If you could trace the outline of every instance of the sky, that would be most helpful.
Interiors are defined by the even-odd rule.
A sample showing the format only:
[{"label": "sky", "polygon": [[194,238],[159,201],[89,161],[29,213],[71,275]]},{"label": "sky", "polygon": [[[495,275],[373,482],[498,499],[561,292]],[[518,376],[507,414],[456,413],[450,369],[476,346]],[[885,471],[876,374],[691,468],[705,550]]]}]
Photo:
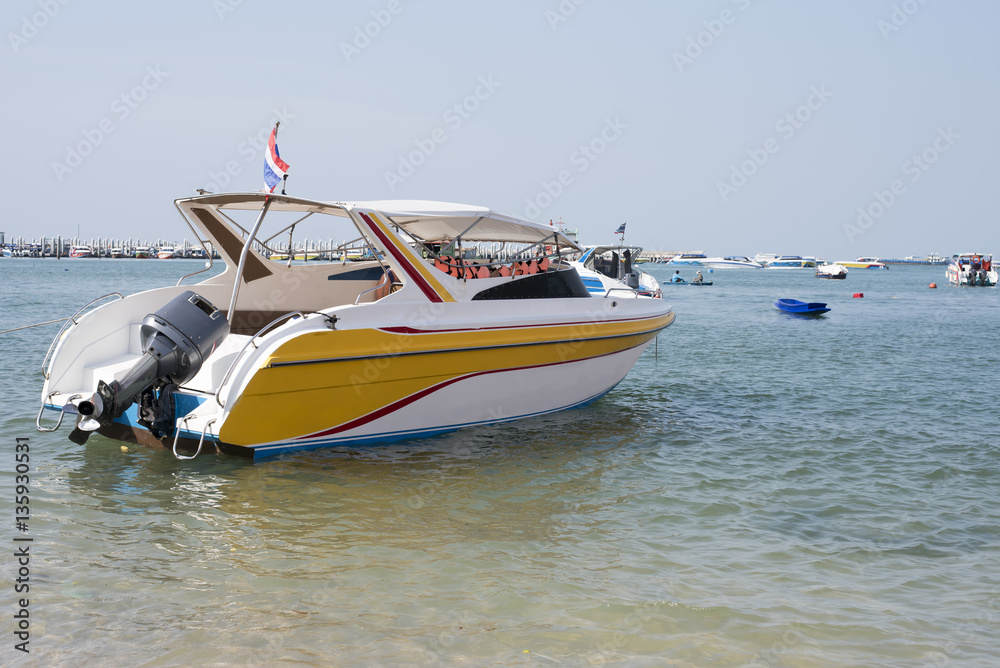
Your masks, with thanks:
[{"label": "sky", "polygon": [[267,3],[256,0],[178,0],[170,3],[64,0],[7,0],[2,11],[1,66],[6,87],[0,105],[7,149],[0,173],[12,192],[0,223],[7,240],[45,236],[165,239],[193,238],[172,201],[203,188],[213,192],[260,190],[264,142],[278,119],[280,156],[290,164],[287,193],[317,200],[425,199],[471,204],[540,222],[559,221],[579,230],[581,243],[607,243],[624,221],[627,241],[650,250],[702,250],[711,255],[800,254],[836,259],[998,251],[1000,124],[1000,4],[984,0],[706,1],[508,0],[502,3],[414,0]]}]

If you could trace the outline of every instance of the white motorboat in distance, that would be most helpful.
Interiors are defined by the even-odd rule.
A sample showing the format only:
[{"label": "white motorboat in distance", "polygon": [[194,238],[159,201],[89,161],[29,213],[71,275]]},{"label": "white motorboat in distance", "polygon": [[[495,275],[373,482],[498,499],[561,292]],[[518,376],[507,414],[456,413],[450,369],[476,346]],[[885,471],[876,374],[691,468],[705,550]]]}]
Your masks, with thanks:
[{"label": "white motorboat in distance", "polygon": [[680,253],[673,256],[665,263],[669,266],[704,266],[703,261],[708,259],[706,255],[701,252],[691,252],[687,253]]},{"label": "white motorboat in distance", "polygon": [[946,276],[950,284],[960,286],[996,286],[998,282],[998,271],[993,262],[992,254],[984,253],[970,253],[955,254],[946,269]]},{"label": "white motorboat in distance", "polygon": [[767,268],[811,268],[816,267],[817,263],[815,259],[796,255],[782,255],[769,260],[763,265]]},{"label": "white motorboat in distance", "polygon": [[[327,202],[263,193],[231,193],[179,199],[175,203],[198,238],[211,243],[226,263],[225,271],[198,284],[164,287],[116,299],[70,319],[54,340],[43,364],[44,382],[36,427],[53,432],[68,414],[77,422],[70,439],[82,444],[93,430],[112,438],[197,453],[205,447],[256,459],[309,448],[393,441],[549,413],[592,403],[620,383],[647,346],[675,319],[672,309],[661,299],[639,298],[634,291],[612,291],[604,298],[592,297],[575,268],[560,258],[583,250],[555,229],[468,205],[420,201]],[[364,239],[374,260],[285,264],[266,260],[270,242],[314,223],[323,231],[309,238]],[[55,426],[42,425],[45,408],[59,415]]]},{"label": "white motorboat in distance", "polygon": [[653,276],[635,267],[635,261],[642,251],[642,247],[617,244],[586,246],[583,254],[572,263],[580,275],[590,294],[603,297],[618,295],[623,291],[633,291],[639,296],[661,298],[661,289],[659,283]]},{"label": "white motorboat in distance", "polygon": [[725,257],[708,257],[701,261],[701,265],[706,267],[722,269],[731,268],[750,268],[759,269],[764,268],[762,264],[755,261],[746,256],[727,256]]},{"label": "white motorboat in distance", "polygon": [[815,275],[820,278],[837,279],[846,279],[848,273],[848,269],[842,265],[837,263],[822,263],[816,266]]}]

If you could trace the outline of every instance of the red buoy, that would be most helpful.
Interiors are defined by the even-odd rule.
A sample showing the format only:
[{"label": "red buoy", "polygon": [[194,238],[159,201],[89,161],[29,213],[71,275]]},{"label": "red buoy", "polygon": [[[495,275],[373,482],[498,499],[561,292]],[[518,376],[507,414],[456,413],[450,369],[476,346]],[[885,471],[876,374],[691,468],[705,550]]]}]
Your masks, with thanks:
[{"label": "red buoy", "polygon": [[863,298],[865,294],[861,293],[854,293],[853,296],[853,298]]},{"label": "red buoy", "polygon": [[933,282],[929,284],[929,288],[934,289],[938,288],[937,287],[936,283]]}]

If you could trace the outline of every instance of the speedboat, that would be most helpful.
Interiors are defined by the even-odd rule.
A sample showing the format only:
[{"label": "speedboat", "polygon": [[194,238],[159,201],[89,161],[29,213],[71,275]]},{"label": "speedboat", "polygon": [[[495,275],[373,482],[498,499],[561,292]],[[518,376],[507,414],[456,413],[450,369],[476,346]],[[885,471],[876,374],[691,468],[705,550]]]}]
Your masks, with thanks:
[{"label": "speedboat", "polygon": [[74,258],[86,258],[91,257],[93,253],[92,249],[88,246],[73,246],[70,251],[69,257]]},{"label": "speedboat", "polygon": [[946,269],[946,276],[951,284],[955,285],[978,286],[995,286],[998,282],[998,273],[996,268],[993,264],[992,254],[982,253],[961,253],[954,256]]},{"label": "speedboat", "polygon": [[763,265],[767,268],[811,268],[815,267],[817,263],[815,259],[811,258],[806,258],[796,255],[782,255],[769,260]]},{"label": "speedboat", "polygon": [[823,263],[816,266],[815,275],[820,278],[837,279],[846,279],[849,270],[841,264],[837,263]]},{"label": "speedboat", "polygon": [[763,268],[763,265],[745,256],[728,256],[724,257],[712,257],[701,260],[701,265],[710,268],[753,268],[758,269]]},{"label": "speedboat", "polygon": [[133,255],[134,258],[144,259],[152,257],[154,253],[152,248],[143,246],[140,246],[135,248]]},{"label": "speedboat", "polygon": [[113,247],[115,248],[110,249],[110,258],[121,258],[125,257],[125,253],[122,249],[118,247]]},{"label": "speedboat", "polygon": [[[68,414],[77,422],[69,438],[81,444],[95,431],[107,437],[172,449],[176,457],[191,458],[206,448],[258,459],[292,451],[342,445],[387,442],[546,414],[592,403],[620,383],[645,349],[674,319],[673,309],[661,299],[640,298],[635,291],[611,291],[603,298],[593,297],[566,256],[583,250],[555,229],[475,206],[423,201],[327,202],[266,193],[204,194],[174,202],[196,236],[220,251],[226,270],[197,284],[163,287],[127,296],[106,295],[68,319],[43,360],[44,382],[36,427],[53,432]],[[267,241],[314,223],[323,232],[310,238],[361,238],[372,248],[372,261],[281,264],[267,260]]]},{"label": "speedboat", "polygon": [[853,261],[839,261],[836,263],[849,268],[870,269],[889,269],[888,265],[878,260],[878,258],[870,257],[860,257]]},{"label": "speedboat", "polygon": [[820,315],[832,310],[828,308],[826,303],[809,303],[794,299],[778,299],[773,305],[778,309],[784,312],[799,315]]},{"label": "speedboat", "polygon": [[157,251],[156,256],[159,259],[173,259],[177,254],[174,248],[164,246],[166,247],[162,247]]},{"label": "speedboat", "polygon": [[659,298],[662,294],[659,283],[653,276],[636,268],[634,260],[643,252],[641,247],[617,244],[609,245],[586,246],[582,255],[572,263],[577,270],[591,295],[602,297],[627,291],[634,291],[639,296]]},{"label": "speedboat", "polygon": [[697,252],[699,253],[682,253],[675,255],[666,262],[667,265],[674,266],[706,266],[703,262],[709,258],[703,253]]}]

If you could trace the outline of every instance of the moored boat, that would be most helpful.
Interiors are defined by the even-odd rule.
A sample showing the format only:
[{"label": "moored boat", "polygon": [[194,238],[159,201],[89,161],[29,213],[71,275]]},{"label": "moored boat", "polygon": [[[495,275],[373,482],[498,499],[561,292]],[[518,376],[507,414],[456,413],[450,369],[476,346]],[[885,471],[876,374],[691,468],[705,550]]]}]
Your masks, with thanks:
[{"label": "moored boat", "polygon": [[970,253],[955,254],[946,269],[946,276],[950,284],[961,286],[995,286],[998,282],[998,271],[993,262],[992,254],[986,253]]},{"label": "moored boat", "polygon": [[689,253],[679,253],[670,258],[665,264],[672,266],[706,266],[702,263],[709,258],[704,253],[700,252],[693,252]]},{"label": "moored boat", "polygon": [[853,261],[837,261],[837,264],[850,268],[865,269],[888,269],[889,267],[884,263],[873,257],[860,257]]},{"label": "moored boat", "polygon": [[701,265],[706,267],[723,269],[734,268],[751,268],[758,269],[763,268],[762,264],[755,261],[746,256],[726,256],[724,257],[708,257],[701,261]]},{"label": "moored boat", "polygon": [[93,253],[92,249],[88,246],[79,246],[73,246],[70,251],[69,257],[74,258],[85,258],[92,257]]},{"label": "moored boat", "polygon": [[812,268],[816,266],[816,260],[811,258],[807,258],[797,255],[782,255],[769,260],[764,265],[765,268]]},{"label": "moored boat", "polygon": [[774,304],[776,308],[784,312],[799,315],[820,315],[830,311],[826,303],[810,303],[788,298],[778,299]]},{"label": "moored boat", "polygon": [[[79,444],[94,430],[110,437],[198,453],[205,447],[256,458],[309,448],[392,441],[543,414],[588,404],[616,387],[657,334],[674,321],[674,311],[660,299],[641,299],[635,291],[612,291],[604,298],[593,298],[565,256],[583,250],[554,229],[477,207],[436,202],[327,202],[262,193],[201,195],[175,201],[199,238],[212,242],[226,264],[225,272],[192,286],[169,286],[120,298],[68,320],[46,355],[38,429],[52,431],[68,413],[78,421],[70,437]],[[284,230],[308,217],[324,226],[324,237],[363,238],[373,251],[371,261],[282,265],[264,259],[265,222]],[[41,426],[44,409],[60,412],[55,427]],[[481,249],[500,247],[508,254],[501,259]]]},{"label": "moored boat", "polygon": [[589,292],[593,295],[603,297],[607,296],[613,291],[619,292],[623,290],[635,291],[639,296],[658,298],[662,296],[659,283],[652,275],[636,268],[634,260],[639,257],[643,248],[636,246],[628,246],[621,244],[586,246],[582,255],[573,263]]},{"label": "moored boat", "polygon": [[848,269],[839,263],[823,263],[816,266],[815,275],[820,278],[835,279],[846,279],[848,273]]}]

